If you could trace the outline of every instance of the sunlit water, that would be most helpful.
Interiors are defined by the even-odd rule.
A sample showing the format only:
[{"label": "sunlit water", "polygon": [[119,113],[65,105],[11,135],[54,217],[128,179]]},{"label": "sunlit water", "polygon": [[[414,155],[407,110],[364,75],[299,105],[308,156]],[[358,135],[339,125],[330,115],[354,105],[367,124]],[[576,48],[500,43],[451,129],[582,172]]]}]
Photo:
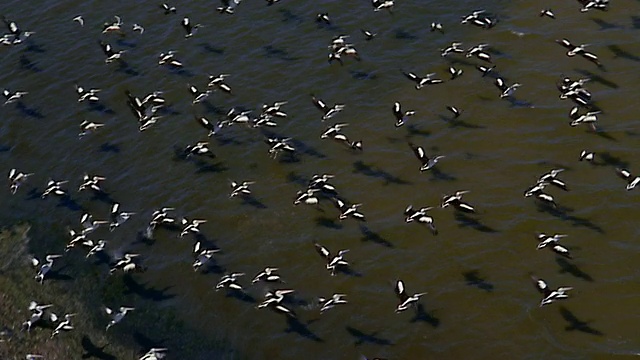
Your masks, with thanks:
[{"label": "sunlit water", "polygon": [[[31,2],[10,1],[0,5],[0,12],[35,33],[24,46],[0,48],[0,87],[29,91],[22,106],[7,105],[1,108],[0,141],[3,167],[36,173],[15,197],[0,191],[2,223],[33,220],[53,238],[37,254],[62,251],[68,227],[79,228],[80,209],[58,204],[56,199],[40,200],[39,193],[49,178],[70,180],[73,200],[97,218],[108,218],[109,204],[75,191],[84,172],[106,176],[105,188],[124,208],[138,213],[114,233],[102,228],[93,237],[109,239],[109,254],[133,251],[143,254],[148,272],[134,276],[149,286],[166,291],[160,307],[175,307],[188,325],[226,341],[250,359],[356,359],[361,354],[396,359],[459,358],[583,358],[616,354],[629,355],[640,352],[637,305],[639,300],[638,190],[626,192],[614,169],[619,165],[638,173],[637,69],[640,56],[639,1],[614,1],[609,11],[580,13],[578,2],[532,4],[526,1],[399,1],[393,14],[373,11],[368,1],[282,1],[271,8],[259,1],[244,1],[233,16],[216,13],[216,1],[177,5],[179,14],[165,16],[156,4],[87,1]],[[268,132],[235,125],[209,140],[217,159],[187,162],[176,158],[174,150],[207,138],[193,118],[199,114],[214,120],[233,106],[257,111],[262,103],[283,100],[289,116],[269,131],[292,139],[299,151],[294,160],[270,158],[263,140]],[[200,229],[209,242],[222,250],[209,274],[193,273],[193,239],[160,229],[153,244],[135,241],[156,208],[174,206],[178,215],[209,220]],[[336,174],[332,181],[343,198],[360,206],[368,222],[338,221],[338,212],[328,200],[315,207],[291,205],[295,195],[315,172]],[[563,76],[593,78],[587,85],[602,112],[598,132],[568,125],[569,100],[559,100],[555,83]],[[278,266],[286,286],[297,290],[293,305],[299,324],[267,310],[254,309],[268,287],[249,283],[264,266]],[[454,40],[466,47],[487,42],[500,76],[522,84],[512,101],[501,99],[491,77],[482,78],[474,66],[481,62],[456,54],[443,59],[438,52]],[[442,195],[470,189],[465,199],[476,206],[478,214],[464,217],[450,208],[432,210],[440,235],[434,236],[418,224],[405,224],[402,212],[406,206],[437,206]],[[125,102],[127,89],[139,96],[162,89],[172,110],[154,126],[141,134]],[[545,171],[560,167],[570,190],[550,189],[561,209],[557,212],[521,195]],[[207,103],[192,106],[187,84],[205,88],[208,74],[228,73],[234,95],[213,92]],[[331,277],[311,243],[319,242],[333,251],[346,248],[353,272]],[[541,308],[530,275],[542,277],[552,286],[574,286],[570,299]],[[338,34],[347,34],[363,60],[345,59],[345,65],[327,64],[327,44]],[[557,259],[549,250],[536,251],[535,232],[568,233],[563,242],[573,252],[574,260]],[[403,278],[410,292],[429,292],[421,299],[422,312],[393,313],[397,302],[392,285]],[[464,70],[463,77],[417,91],[401,70],[447,78],[449,63]],[[345,135],[364,142],[362,154],[320,137],[327,123],[348,122]],[[224,271],[241,271],[248,296],[241,300],[212,288]],[[564,37],[589,46],[605,66],[601,69],[580,57],[568,58],[554,40]],[[489,31],[459,23],[460,16],[482,8],[500,21]],[[446,155],[433,171],[421,173],[408,141],[423,146],[429,155]],[[324,124],[310,99],[311,92],[329,103],[345,103],[345,110]],[[93,109],[77,101],[73,83],[99,88],[102,108]],[[100,38],[125,51],[126,66],[106,65],[98,43]],[[320,315],[316,298],[334,293],[348,293],[349,303]],[[253,202],[229,197],[229,181],[253,180]],[[186,70],[176,73],[156,65],[158,53],[175,49]],[[395,129],[391,106],[396,101],[417,112],[403,128]],[[119,14],[125,23],[127,36],[100,35],[102,23]],[[106,123],[98,133],[77,139],[82,119]],[[205,26],[187,40],[179,24],[184,15]],[[596,165],[577,161],[582,149],[596,151]],[[328,12],[335,25],[321,27],[313,20],[319,12]],[[553,5],[557,20],[537,17],[540,8]],[[443,22],[446,34],[429,32],[431,21]],[[453,105],[464,111],[455,122],[444,106]],[[379,33],[373,41],[364,42],[361,27]],[[70,20],[79,13],[85,18],[84,28]],[[130,31],[134,22],[146,28],[142,35]],[[170,355],[180,359],[179,348]]]}]

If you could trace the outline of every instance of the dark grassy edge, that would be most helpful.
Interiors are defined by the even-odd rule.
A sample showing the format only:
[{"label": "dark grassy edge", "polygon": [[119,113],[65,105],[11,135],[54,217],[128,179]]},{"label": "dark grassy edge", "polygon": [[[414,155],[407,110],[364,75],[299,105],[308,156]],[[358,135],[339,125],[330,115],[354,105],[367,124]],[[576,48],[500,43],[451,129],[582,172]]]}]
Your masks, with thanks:
[{"label": "dark grassy edge", "polygon": [[[136,359],[151,347],[168,347],[170,352],[168,358],[187,359],[241,359],[240,355],[225,342],[194,331],[181,321],[171,306],[160,306],[159,300],[152,297],[158,293],[146,288],[141,292],[135,275],[108,275],[105,264],[97,264],[84,261],[84,255],[79,252],[65,254],[65,260],[60,267],[53,266],[57,273],[41,285],[34,280],[35,271],[29,263],[31,245],[29,235],[32,231],[29,224],[20,224],[0,231],[0,360],[24,359],[27,353],[45,355],[46,360],[90,359]],[[50,339],[53,325],[43,320],[30,332],[22,331],[22,323],[29,318],[28,304],[33,300],[41,304],[53,304],[52,311],[61,316],[67,313],[76,313],[73,323],[75,329]],[[136,310],[107,332],[105,328],[108,318],[102,309],[103,304],[135,306]]]}]

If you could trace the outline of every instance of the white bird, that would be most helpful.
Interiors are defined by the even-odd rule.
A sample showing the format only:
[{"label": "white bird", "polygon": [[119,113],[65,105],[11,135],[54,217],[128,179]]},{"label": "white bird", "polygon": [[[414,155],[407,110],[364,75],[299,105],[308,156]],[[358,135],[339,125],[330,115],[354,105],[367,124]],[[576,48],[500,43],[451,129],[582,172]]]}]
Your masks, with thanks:
[{"label": "white bird", "polygon": [[2,93],[6,100],[4,104],[5,105],[12,103],[17,101],[24,96],[29,94],[28,92],[24,91],[17,91],[12,93],[9,89],[4,89]]},{"label": "white bird", "polygon": [[166,348],[151,348],[146,354],[139,358],[139,360],[158,360],[162,359],[166,356],[166,352],[169,350]]},{"label": "white bird", "polygon": [[420,293],[416,293],[411,296],[407,295],[404,283],[402,280],[398,280],[394,289],[397,297],[400,299],[400,304],[397,305],[395,312],[398,313],[408,309],[411,305],[415,305],[419,300],[419,298],[428,293],[424,292]]},{"label": "white bird", "polygon": [[17,171],[18,170],[14,168],[12,169],[11,169],[8,175],[8,178],[10,182],[10,190],[12,194],[15,194],[20,186],[31,176],[35,174],[33,173],[25,173]]},{"label": "white bird", "polygon": [[142,34],[144,33],[144,29],[141,25],[137,24],[133,24],[133,27],[132,28],[134,32],[137,31],[139,31],[141,35]]},{"label": "white bird", "polygon": [[181,218],[181,223],[184,227],[180,234],[180,237],[183,237],[189,233],[199,234],[200,232],[199,225],[207,222],[207,220],[204,220],[194,219],[190,221],[185,217]]},{"label": "white bird", "polygon": [[81,25],[79,26],[84,26],[84,20],[82,16],[80,15],[77,16],[72,19],[72,21],[75,21],[79,23]]},{"label": "white bird", "polygon": [[132,216],[136,214],[135,212],[130,212],[120,211],[120,203],[114,202],[112,206],[111,213],[111,221],[110,225],[109,230],[112,231],[116,228],[121,225],[125,222]]},{"label": "white bird", "polygon": [[51,338],[52,338],[58,334],[63,331],[69,331],[75,328],[71,324],[71,318],[77,314],[66,314],[64,317],[65,320],[59,323],[52,333]]},{"label": "white bird", "polygon": [[104,308],[105,312],[110,316],[111,316],[111,320],[107,326],[106,329],[107,330],[112,326],[113,326],[121,321],[127,313],[127,312],[135,310],[136,309],[132,307],[128,307],[122,306],[119,308],[119,312],[115,312],[115,311],[108,307]]},{"label": "white bird", "polygon": [[[40,282],[42,284],[46,275],[51,269],[53,265],[54,259],[62,257],[62,255],[54,254],[50,254],[45,257],[46,263],[42,264],[39,269],[35,277],[36,281]],[[31,262],[34,267],[38,267],[41,263],[36,257],[31,258]]]}]

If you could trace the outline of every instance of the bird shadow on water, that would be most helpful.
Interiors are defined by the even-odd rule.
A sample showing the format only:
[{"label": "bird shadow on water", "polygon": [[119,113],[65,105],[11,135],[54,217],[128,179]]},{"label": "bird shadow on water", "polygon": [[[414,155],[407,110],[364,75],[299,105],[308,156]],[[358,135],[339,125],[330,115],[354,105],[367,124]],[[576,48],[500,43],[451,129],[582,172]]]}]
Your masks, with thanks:
[{"label": "bird shadow on water", "polygon": [[578,266],[561,257],[556,257],[556,262],[560,267],[560,273],[568,273],[576,277],[584,280],[589,282],[593,282],[594,280],[590,275],[581,270]]},{"label": "bird shadow on water", "polygon": [[378,168],[374,168],[373,166],[365,164],[363,161],[357,161],[353,163],[353,173],[359,173],[370,177],[379,178],[384,180],[386,185],[390,183],[408,185],[412,183],[393,175],[388,172]]},{"label": "bird shadow on water", "polygon": [[30,44],[25,48],[25,52],[38,53],[45,53],[46,51],[43,47],[32,40],[28,43]]},{"label": "bird shadow on water", "polygon": [[597,164],[594,160],[593,164],[599,166],[613,166],[623,168],[628,168],[630,163],[616,156],[612,155],[608,152],[597,153],[597,157],[602,161],[597,162]]},{"label": "bird shadow on water", "polygon": [[23,55],[20,56],[19,60],[20,68],[24,70],[27,70],[35,73],[42,72],[42,69],[40,68],[30,60],[27,56],[23,54]]},{"label": "bird shadow on water", "polygon": [[91,200],[96,201],[104,202],[105,203],[111,205],[116,202],[111,196],[109,193],[103,191],[95,192],[94,190]]},{"label": "bird shadow on water", "polygon": [[246,195],[248,196],[243,196],[241,197],[242,201],[242,205],[251,206],[258,209],[267,209],[268,207],[263,203],[254,197],[250,195]]},{"label": "bird shadow on water", "polygon": [[368,334],[362,331],[350,326],[346,326],[345,329],[351,336],[355,338],[354,345],[357,346],[367,343],[375,345],[383,346],[387,346],[394,345],[390,340],[382,338],[377,336],[378,332],[379,331],[375,331]]},{"label": "bird shadow on water", "polygon": [[358,80],[373,80],[377,79],[377,75],[372,71],[356,70],[349,70],[349,74],[351,75],[353,79]]},{"label": "bird shadow on water", "polygon": [[103,350],[109,345],[108,343],[100,347],[94,344],[88,336],[84,335],[81,340],[81,345],[84,352],[81,357],[83,359],[89,359],[94,358],[102,360],[117,360],[117,357],[106,352]]},{"label": "bird shadow on water", "polygon": [[467,285],[470,286],[476,287],[481,290],[488,292],[492,292],[494,289],[494,285],[490,283],[480,276],[478,270],[471,270],[466,272],[462,273]]},{"label": "bird shadow on water", "polygon": [[282,16],[282,22],[289,23],[294,23],[297,25],[303,24],[304,20],[301,16],[295,14],[289,10],[287,9],[278,9],[278,14],[279,12]]},{"label": "bird shadow on water", "polygon": [[243,302],[249,303],[253,304],[256,303],[256,299],[252,296],[244,291],[232,289],[227,289],[225,296],[229,298],[233,298]]},{"label": "bird shadow on water", "polygon": [[343,228],[343,227],[342,223],[338,221],[334,218],[324,217],[325,216],[321,216],[314,219],[314,220],[317,226],[320,226],[332,229],[339,230]]},{"label": "bird shadow on water", "polygon": [[198,159],[193,161],[196,165],[196,174],[207,173],[218,173],[223,172],[228,170],[229,168],[222,162],[211,163],[204,161]]},{"label": "bird shadow on water", "polygon": [[37,108],[33,107],[29,107],[25,105],[22,101],[18,101],[16,104],[16,108],[24,115],[30,117],[32,117],[38,119],[44,119],[45,117]]},{"label": "bird shadow on water", "polygon": [[199,43],[197,46],[201,48],[204,52],[210,53],[218,55],[222,55],[224,54],[225,50],[224,48],[217,47],[209,43]]},{"label": "bird shadow on water", "polygon": [[432,167],[429,171],[431,174],[431,180],[440,181],[454,181],[458,179],[455,176],[447,174],[436,167]]},{"label": "bird shadow on water", "polygon": [[119,145],[107,142],[102,144],[101,144],[98,151],[101,152],[108,152],[113,153],[115,154],[120,153],[121,149]]},{"label": "bird shadow on water", "polygon": [[589,334],[599,336],[605,335],[600,331],[590,326],[589,323],[593,321],[583,321],[579,319],[569,310],[564,307],[560,307],[559,311],[564,320],[566,320],[569,324],[565,328],[566,331],[573,331],[575,330]]},{"label": "bird shadow on water", "polygon": [[595,18],[590,18],[591,22],[592,21],[599,26],[601,31],[605,30],[616,29],[624,29],[624,26],[608,22],[601,19]]},{"label": "bird shadow on water", "polygon": [[[608,47],[610,51],[614,54],[614,58],[622,58],[638,62],[640,61],[640,57],[629,52],[621,48],[617,45],[609,45]],[[615,87],[617,88],[617,84]]]},{"label": "bird shadow on water", "polygon": [[118,66],[116,70],[118,72],[120,72],[132,77],[141,75],[140,74],[140,73],[129,65],[126,61],[118,61]]},{"label": "bird shadow on water", "polygon": [[59,198],[58,202],[57,207],[64,207],[72,211],[81,211],[86,212],[86,209],[85,209],[73,199],[68,195],[64,195]]},{"label": "bird shadow on water", "polygon": [[455,128],[460,127],[470,129],[479,129],[486,128],[485,126],[481,125],[474,124],[455,118],[448,117],[440,115],[440,119],[447,123],[448,124],[450,128]]},{"label": "bird shadow on water", "polygon": [[359,228],[362,235],[361,241],[366,242],[371,242],[390,248],[394,248],[393,244],[381,236],[364,225],[360,225]]},{"label": "bird shadow on water", "polygon": [[406,125],[408,136],[424,136],[426,137],[431,136],[431,132],[427,130],[420,129],[414,124]]},{"label": "bird shadow on water", "polygon": [[105,105],[98,102],[89,102],[89,103],[88,107],[90,111],[102,113],[102,114],[113,115],[115,114],[115,111],[106,106]]},{"label": "bird shadow on water", "polygon": [[51,270],[47,273],[46,278],[46,279],[58,281],[70,281],[74,278],[66,274],[64,274],[61,272],[69,266],[64,266],[56,270]]},{"label": "bird shadow on water", "polygon": [[429,324],[434,328],[440,326],[440,320],[436,317],[426,311],[423,305],[419,303],[416,308],[414,317],[410,321],[411,323],[420,322],[425,322]]},{"label": "bird shadow on water", "polygon": [[308,324],[305,324],[296,318],[291,317],[287,315],[287,327],[284,331],[287,333],[296,333],[301,336],[308,339],[312,340],[316,342],[324,342],[324,340],[319,337],[308,328]]},{"label": "bird shadow on water", "polygon": [[479,220],[457,210],[454,215],[459,227],[470,227],[481,232],[495,233],[499,231],[484,224]]},{"label": "bird shadow on water", "polygon": [[611,88],[612,88],[616,89],[620,87],[616,83],[588,70],[580,69],[574,69],[574,71],[590,79],[589,81],[592,82],[596,82]]},{"label": "bird shadow on water", "polygon": [[404,29],[400,28],[399,29],[395,29],[394,34],[394,35],[396,39],[405,40],[417,40],[418,36]]},{"label": "bird shadow on water", "polygon": [[264,56],[268,58],[274,58],[285,61],[295,61],[299,59],[298,57],[292,57],[289,53],[289,52],[281,48],[276,47],[271,45],[268,45],[263,47],[265,54]]},{"label": "bird shadow on water", "polygon": [[547,213],[561,220],[569,222],[574,226],[581,226],[595,231],[601,233],[605,232],[603,228],[588,219],[575,216],[566,213],[573,210],[566,208],[555,208],[547,204],[537,203],[536,205],[539,212]]},{"label": "bird shadow on water", "polygon": [[144,299],[153,301],[158,302],[174,298],[176,296],[173,294],[169,294],[167,293],[171,286],[167,287],[163,289],[156,289],[140,283],[135,280],[130,275],[126,274],[123,278],[123,283],[126,287],[125,294],[133,294],[138,296]]}]

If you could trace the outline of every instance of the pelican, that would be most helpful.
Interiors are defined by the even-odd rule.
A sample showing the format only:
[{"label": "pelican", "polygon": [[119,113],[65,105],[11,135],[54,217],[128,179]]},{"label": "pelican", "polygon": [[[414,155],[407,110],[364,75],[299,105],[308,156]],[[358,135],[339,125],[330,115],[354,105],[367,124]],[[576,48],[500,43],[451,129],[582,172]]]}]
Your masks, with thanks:
[{"label": "pelican", "polygon": [[107,326],[106,325],[106,330],[118,323],[122,320],[127,313],[127,312],[135,310],[136,309],[132,307],[128,307],[122,306],[119,308],[119,312],[116,312],[110,308],[109,307],[105,307],[104,309],[107,314],[107,315],[111,316],[111,320]]},{"label": "pelican", "polygon": [[[54,259],[62,257],[62,255],[50,254],[45,257],[46,263],[42,264],[39,269],[35,277],[36,281],[40,282],[42,284],[46,275],[51,269],[53,265]],[[31,261],[34,267],[38,267],[41,262],[34,256]]]},{"label": "pelican", "polygon": [[65,320],[59,323],[52,333],[51,338],[55,337],[58,334],[63,331],[69,331],[74,329],[73,325],[71,323],[71,318],[77,314],[66,314],[64,317]]}]

